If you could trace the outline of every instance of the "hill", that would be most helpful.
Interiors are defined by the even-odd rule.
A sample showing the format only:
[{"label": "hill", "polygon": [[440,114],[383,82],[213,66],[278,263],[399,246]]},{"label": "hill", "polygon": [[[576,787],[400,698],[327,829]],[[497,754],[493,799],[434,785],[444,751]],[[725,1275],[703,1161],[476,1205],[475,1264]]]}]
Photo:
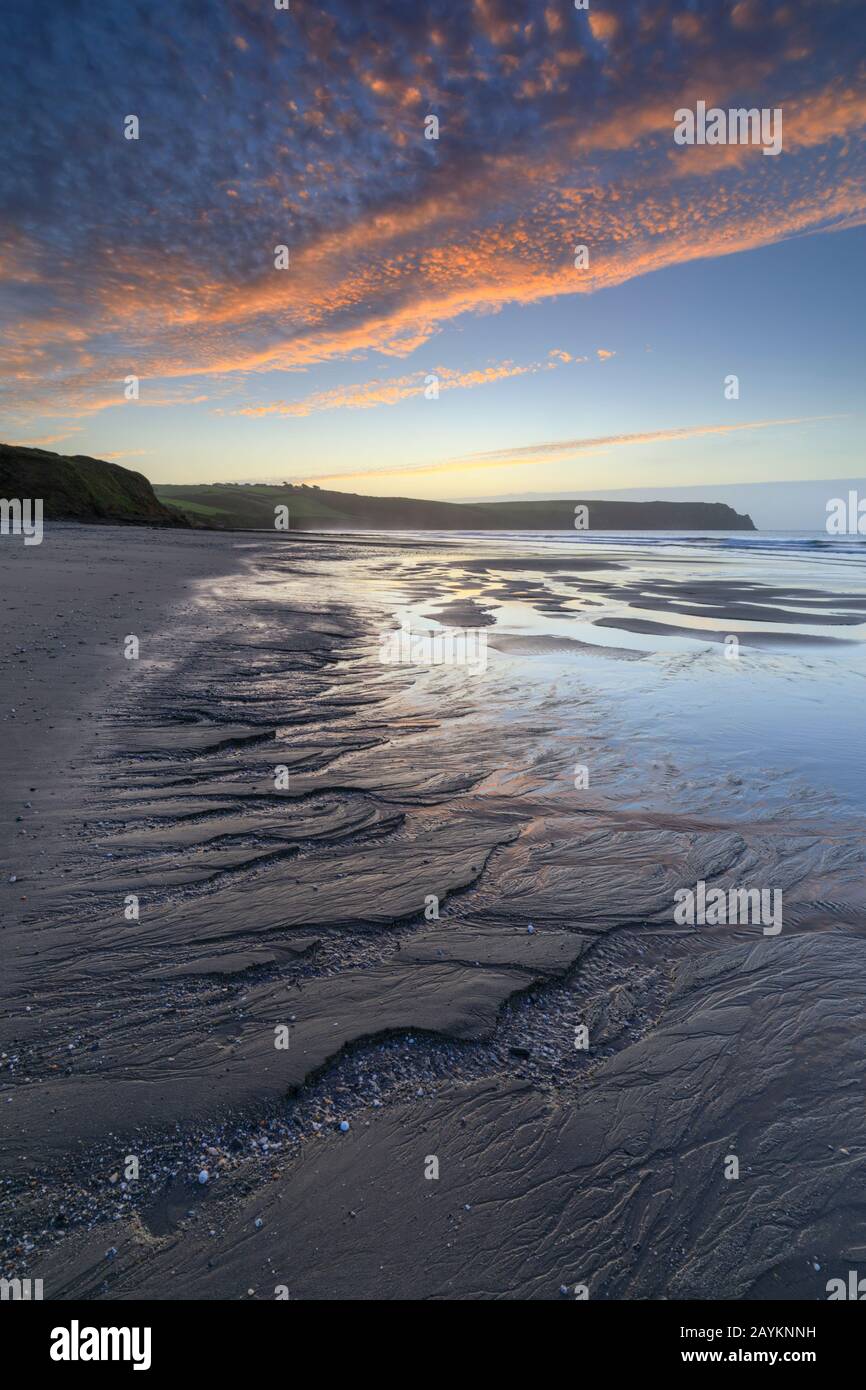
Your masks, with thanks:
[{"label": "hill", "polygon": [[87,522],[123,522],[185,527],[190,524],[176,509],[164,506],[156,497],[149,481],[139,474],[113,463],[84,456],[65,456],[37,448],[0,444],[0,498],[42,498],[45,519],[63,519]]},{"label": "hill", "polygon": [[[305,485],[216,484],[204,485],[155,485],[156,496],[169,507],[179,508],[201,523],[217,527],[274,529],[274,508],[281,504],[289,507],[290,529],[331,530],[574,530],[574,508],[582,499],[523,501],[461,504],[409,498],[384,498],[332,491]],[[723,503],[586,499],[591,530],[756,530],[751,519]]]}]

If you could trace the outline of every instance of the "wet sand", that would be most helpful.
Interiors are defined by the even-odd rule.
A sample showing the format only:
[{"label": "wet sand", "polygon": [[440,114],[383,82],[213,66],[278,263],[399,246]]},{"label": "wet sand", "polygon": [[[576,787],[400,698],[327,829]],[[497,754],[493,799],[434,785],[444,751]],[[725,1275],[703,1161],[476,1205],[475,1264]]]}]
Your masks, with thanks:
[{"label": "wet sand", "polygon": [[[7,591],[18,593],[31,637],[3,671],[15,680],[14,755],[3,808],[16,884],[3,883],[0,1159],[4,1269],[45,1279],[46,1297],[269,1298],[284,1285],[293,1298],[548,1298],[586,1282],[592,1297],[815,1298],[852,1253],[864,1145],[858,1005],[865,983],[862,820],[814,789],[793,802],[788,782],[744,787],[666,764],[643,799],[640,778],[677,751],[660,738],[640,750],[615,736],[623,718],[569,662],[567,638],[495,631],[500,615],[519,602],[554,620],[568,610],[561,577],[588,613],[629,570],[616,558],[515,555],[470,545],[456,567],[429,548],[389,541],[184,535],[64,526],[35,551],[0,554]],[[382,665],[379,641],[404,607],[492,630],[486,675]],[[785,933],[770,941],[758,927],[678,928],[671,919],[674,890],[701,878],[713,883],[768,882],[785,889]],[[656,658],[615,644],[641,620],[622,614],[600,664],[618,680]],[[851,595],[798,595],[850,630]],[[740,595],[720,584],[700,602],[735,623]],[[593,766],[591,789],[574,786],[575,738]],[[126,663],[116,649],[126,633],[140,634],[142,659]],[[723,1177],[731,1152],[742,1162],[739,1181]],[[579,1024],[590,1028],[589,1050],[574,1047]],[[139,920],[123,917],[130,893],[139,899]]]}]

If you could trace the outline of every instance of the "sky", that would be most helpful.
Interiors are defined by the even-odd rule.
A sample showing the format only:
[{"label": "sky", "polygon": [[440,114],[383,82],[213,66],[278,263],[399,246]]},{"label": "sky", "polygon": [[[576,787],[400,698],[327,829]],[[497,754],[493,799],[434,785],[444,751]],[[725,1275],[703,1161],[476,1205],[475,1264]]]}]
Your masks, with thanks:
[{"label": "sky", "polygon": [[[428,3],[282,0],[0,0],[0,45],[11,56],[0,90],[0,439],[115,460],[159,483],[301,480],[349,491],[453,499],[859,476],[862,472],[866,232],[864,161],[866,6],[856,0],[591,0],[579,10],[573,0],[432,0]],[[760,143],[677,144],[675,112],[698,105],[782,112],[782,151],[768,156]]]}]

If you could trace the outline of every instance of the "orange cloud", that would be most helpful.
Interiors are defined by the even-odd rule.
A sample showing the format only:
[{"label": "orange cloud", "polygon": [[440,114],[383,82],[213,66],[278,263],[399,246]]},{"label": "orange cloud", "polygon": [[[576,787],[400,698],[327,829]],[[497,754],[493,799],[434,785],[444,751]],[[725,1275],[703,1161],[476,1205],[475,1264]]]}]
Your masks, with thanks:
[{"label": "orange cloud", "polygon": [[42,435],[37,437],[25,439],[19,439],[14,442],[21,447],[43,447],[60,442],[70,437],[77,432],[81,432],[82,427],[76,426],[65,429],[61,433]]},{"label": "orange cloud", "polygon": [[[0,351],[0,370],[14,381],[21,414],[77,415],[119,404],[109,385],[132,372],[150,381],[306,370],[316,364],[376,353],[404,360],[460,316],[601,290],[664,267],[748,250],[803,233],[856,225],[866,220],[866,191],[838,153],[825,157],[828,142],[853,137],[866,121],[866,92],[836,82],[797,101],[784,102],[784,150],[779,162],[764,160],[754,147],[673,147],[673,109],[697,94],[724,106],[721,84],[701,71],[674,98],[639,99],[603,119],[559,128],[541,155],[494,149],[432,181],[423,195],[377,208],[291,247],[291,269],[274,270],[274,232],[248,254],[243,282],[218,272],[196,246],[185,253],[108,248],[82,289],[71,285],[68,265],[39,258],[21,237],[0,249],[0,275],[8,281],[35,283],[58,298],[58,308],[33,314]],[[493,0],[477,0],[478,21],[505,43],[511,28]],[[579,241],[591,249],[590,269],[575,271],[572,250]],[[615,181],[604,175],[609,159],[630,161]],[[820,146],[820,178],[801,153]],[[610,29],[611,15],[592,10],[599,32]],[[396,105],[416,90],[400,81]],[[627,154],[635,149],[659,155],[654,162]]]},{"label": "orange cloud", "polygon": [[457,472],[463,473],[483,469],[497,469],[509,466],[535,466],[553,461],[562,462],[582,453],[596,453],[615,448],[670,441],[677,441],[711,435],[727,435],[735,432],[801,425],[829,419],[844,418],[830,415],[747,422],[731,424],[708,424],[634,433],[554,441],[480,453],[403,468],[353,470],[307,476],[308,481],[328,481],[421,474]]},{"label": "orange cloud", "polygon": [[605,43],[617,36],[620,26],[618,18],[609,12],[590,9],[588,15],[590,28],[594,38]]},{"label": "orange cloud", "polygon": [[469,389],[535,373],[543,369],[585,361],[560,350],[552,350],[548,355],[554,361],[517,364],[509,361],[473,370],[464,371],[438,366],[429,371],[419,371],[402,377],[372,380],[313,393],[297,402],[276,402],[265,405],[241,408],[231,413],[241,416],[256,417],[272,415],[304,417],[318,411],[346,408],[355,409],[368,409],[383,405],[391,405],[422,394],[435,381],[438,390]]}]

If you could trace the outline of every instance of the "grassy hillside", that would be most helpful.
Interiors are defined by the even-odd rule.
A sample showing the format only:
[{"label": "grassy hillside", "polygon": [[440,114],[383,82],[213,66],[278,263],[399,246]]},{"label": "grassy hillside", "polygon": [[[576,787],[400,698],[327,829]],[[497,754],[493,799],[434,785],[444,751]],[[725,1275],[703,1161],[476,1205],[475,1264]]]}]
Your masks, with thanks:
[{"label": "grassy hillside", "polygon": [[190,524],[173,508],[168,508],[158,501],[148,480],[139,474],[112,463],[83,456],[64,456],[40,449],[0,444],[0,498],[42,498],[44,517],[50,519],[144,523],[174,526]]},{"label": "grassy hillside", "polygon": [[[290,529],[333,530],[574,530],[574,509],[580,499],[569,500],[460,504],[405,498],[381,498],[331,491],[303,485],[245,485],[241,484],[155,485],[156,496],[168,506],[178,508],[209,526],[274,529],[274,508],[281,503],[289,507]],[[644,502],[587,500],[590,529],[681,530],[755,530],[752,520],[722,503],[690,502]]]}]

